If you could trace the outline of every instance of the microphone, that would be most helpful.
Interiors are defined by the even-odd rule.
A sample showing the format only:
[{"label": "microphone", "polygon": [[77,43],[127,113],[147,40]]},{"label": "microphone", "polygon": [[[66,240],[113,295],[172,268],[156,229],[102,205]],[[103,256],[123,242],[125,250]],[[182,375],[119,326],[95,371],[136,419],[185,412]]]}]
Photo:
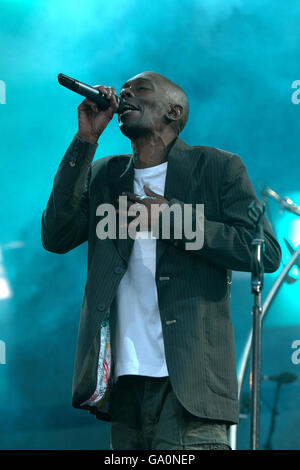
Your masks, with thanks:
[{"label": "microphone", "polygon": [[290,198],[286,197],[282,197],[279,195],[273,190],[267,186],[261,190],[261,191],[264,196],[267,196],[274,200],[278,201],[282,208],[285,209],[294,214],[300,216],[300,206],[297,206]]},{"label": "microphone", "polygon": [[[110,101],[97,89],[79,81],[75,79],[60,73],[58,76],[58,82],[63,86],[95,102],[100,110],[104,110],[108,109],[110,105]],[[117,112],[119,115],[123,111],[125,103],[123,102],[122,98],[116,97],[119,105]]]}]

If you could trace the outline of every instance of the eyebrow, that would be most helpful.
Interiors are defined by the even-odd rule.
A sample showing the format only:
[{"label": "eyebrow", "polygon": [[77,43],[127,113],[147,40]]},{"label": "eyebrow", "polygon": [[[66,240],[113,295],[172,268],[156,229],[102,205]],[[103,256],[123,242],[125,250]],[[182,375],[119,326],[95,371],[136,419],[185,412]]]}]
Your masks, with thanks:
[{"label": "eyebrow", "polygon": [[[133,81],[140,81],[140,80],[148,82],[151,84],[152,84],[151,80],[144,78],[140,77],[142,78],[138,78]],[[122,85],[121,89],[122,89],[131,83],[131,81],[128,81]]]}]

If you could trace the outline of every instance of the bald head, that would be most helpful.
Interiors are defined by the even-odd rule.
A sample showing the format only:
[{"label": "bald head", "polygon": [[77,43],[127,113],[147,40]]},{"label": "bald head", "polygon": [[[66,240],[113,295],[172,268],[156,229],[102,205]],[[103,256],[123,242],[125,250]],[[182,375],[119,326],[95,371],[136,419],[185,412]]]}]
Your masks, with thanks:
[{"label": "bald head", "polygon": [[163,87],[168,98],[169,103],[174,106],[179,105],[182,109],[181,116],[177,123],[177,135],[183,130],[187,121],[189,112],[189,104],[188,99],[183,89],[173,82],[165,77],[157,73],[151,72],[160,82]]}]

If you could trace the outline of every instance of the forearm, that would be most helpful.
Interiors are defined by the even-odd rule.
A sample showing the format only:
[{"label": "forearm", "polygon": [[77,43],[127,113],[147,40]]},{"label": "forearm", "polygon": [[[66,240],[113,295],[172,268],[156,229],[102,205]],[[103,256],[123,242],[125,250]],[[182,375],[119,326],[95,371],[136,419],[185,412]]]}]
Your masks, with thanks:
[{"label": "forearm", "polygon": [[97,148],[97,144],[84,141],[75,135],[72,140],[59,166],[54,179],[53,188],[56,194],[61,194],[66,196],[66,198],[62,198],[62,204],[66,203],[68,207],[72,207],[77,208],[85,188],[85,186],[89,170]]},{"label": "forearm", "polygon": [[91,163],[98,144],[87,143],[80,139],[75,135],[62,160],[55,176],[52,190],[45,210],[42,215],[42,231],[41,229],[42,242],[45,249],[59,253],[63,253],[70,250],[84,241],[86,237],[88,212],[88,186],[90,175]]},{"label": "forearm", "polygon": [[[203,217],[194,207],[191,211],[192,216],[190,224],[193,228],[194,237],[192,238],[186,236],[184,228],[184,216],[185,204],[175,199],[173,199],[167,203],[171,211],[173,204],[181,206],[181,217],[170,217],[170,238],[163,238],[162,223],[163,212],[160,216],[159,223],[160,228],[158,238],[163,239],[168,243],[188,253],[192,256],[199,256],[204,258],[223,268],[238,271],[251,271],[251,267],[252,249],[251,244],[253,237],[254,226],[249,222],[249,226],[237,225],[233,226],[220,222],[208,220],[205,216],[205,205]],[[264,262],[265,272],[273,272],[279,267],[281,259],[281,252],[280,247],[274,236],[268,223],[264,217],[263,223],[265,238],[265,243]],[[175,238],[176,233],[181,233],[181,238]]]},{"label": "forearm", "polygon": [[[251,271],[252,255],[252,243],[254,232],[254,227],[230,226],[216,222],[205,221],[204,232],[204,244],[202,249],[200,255],[225,268],[238,271]],[[280,264],[281,258],[281,252],[280,247],[269,228],[265,219],[264,221],[265,249],[263,259],[265,272],[273,272],[277,270]]]}]

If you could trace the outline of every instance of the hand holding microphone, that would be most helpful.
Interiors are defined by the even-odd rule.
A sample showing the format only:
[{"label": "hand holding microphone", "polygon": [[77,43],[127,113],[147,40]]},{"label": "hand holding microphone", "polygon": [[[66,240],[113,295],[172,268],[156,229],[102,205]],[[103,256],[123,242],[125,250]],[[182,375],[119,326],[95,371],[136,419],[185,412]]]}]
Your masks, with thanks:
[{"label": "hand holding microphone", "polygon": [[116,93],[116,90],[112,87],[101,85],[97,85],[92,87],[60,73],[58,76],[58,80],[60,84],[86,97],[79,105],[77,108],[78,114],[78,129],[77,133],[78,137],[91,143],[96,143],[98,139],[108,124],[116,113],[121,111],[122,105]]},{"label": "hand holding microphone", "polygon": [[99,90],[110,102],[109,108],[104,110],[100,109],[95,102],[87,98],[82,101],[77,108],[78,114],[78,128],[77,135],[82,139],[92,143],[96,143],[102,133],[111,120],[118,109],[118,105],[116,92],[114,88],[102,85],[98,85],[93,88]]}]

